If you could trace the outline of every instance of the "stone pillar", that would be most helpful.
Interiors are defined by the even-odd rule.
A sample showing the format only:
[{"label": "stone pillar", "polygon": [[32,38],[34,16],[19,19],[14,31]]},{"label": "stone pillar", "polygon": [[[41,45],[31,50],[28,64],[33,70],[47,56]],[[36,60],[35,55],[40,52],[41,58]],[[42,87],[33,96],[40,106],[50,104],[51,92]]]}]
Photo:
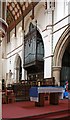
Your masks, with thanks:
[{"label": "stone pillar", "polygon": [[46,12],[47,16],[46,14],[46,19],[47,23],[46,26],[46,30],[44,32],[44,37],[45,35],[44,40],[44,47],[45,51],[44,56],[44,78],[51,78],[52,76],[52,33],[51,35],[52,31],[52,11],[50,10]]},{"label": "stone pillar", "polygon": [[16,67],[15,70],[15,80],[17,84],[19,81],[19,67]]},{"label": "stone pillar", "polygon": [[2,120],[2,91],[1,93],[2,89],[2,82],[0,80],[0,120]]},{"label": "stone pillar", "polygon": [[0,42],[0,82],[2,79],[2,44]]},{"label": "stone pillar", "polygon": [[[26,31],[22,30],[23,34],[23,41],[22,54],[23,59],[22,57],[23,60],[22,63],[22,80],[27,80],[27,71],[23,68],[24,60],[24,40],[25,32]],[[24,27],[24,26],[23,25],[23,27]]]},{"label": "stone pillar", "polygon": [[22,68],[22,80],[26,80],[25,79],[27,80],[27,72],[28,71],[24,70],[24,68]]},{"label": "stone pillar", "polygon": [[53,77],[55,77],[55,85],[61,86],[60,85],[60,76],[61,66],[54,66],[53,69]]},{"label": "stone pillar", "polygon": [[[27,72],[23,67],[23,60],[22,62],[22,80],[27,80]],[[24,55],[23,58],[24,60]],[[23,52],[23,54],[24,54],[24,53]]]},{"label": "stone pillar", "polygon": [[0,120],[2,119],[2,91],[1,93],[2,89],[2,44],[0,47]]}]

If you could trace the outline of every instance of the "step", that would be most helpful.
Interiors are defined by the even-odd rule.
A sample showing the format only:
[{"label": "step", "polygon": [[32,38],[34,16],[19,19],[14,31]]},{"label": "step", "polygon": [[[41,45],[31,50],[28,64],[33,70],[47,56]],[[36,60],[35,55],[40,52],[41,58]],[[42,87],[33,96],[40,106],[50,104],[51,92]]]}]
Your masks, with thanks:
[{"label": "step", "polygon": [[70,120],[70,110],[63,110],[61,111],[53,112],[51,113],[38,115],[25,117],[21,118],[17,118],[7,119],[6,118],[2,120]]},{"label": "step", "polygon": [[[65,120],[66,120],[67,117],[67,120],[68,120],[68,117],[70,120],[70,111],[66,110],[63,111],[60,111],[52,113],[44,114],[42,115],[34,116],[28,119],[29,120],[48,120],[61,119],[62,120],[63,119],[64,120],[65,117]],[[26,120],[27,120],[27,119],[26,118]]]}]

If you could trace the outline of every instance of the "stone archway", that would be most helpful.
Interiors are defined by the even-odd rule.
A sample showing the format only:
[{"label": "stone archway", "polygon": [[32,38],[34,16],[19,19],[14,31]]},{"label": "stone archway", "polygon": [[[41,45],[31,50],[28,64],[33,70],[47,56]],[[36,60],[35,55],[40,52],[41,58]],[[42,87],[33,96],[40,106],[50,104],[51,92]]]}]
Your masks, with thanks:
[{"label": "stone archway", "polygon": [[17,53],[15,60],[15,80],[17,84],[19,81],[21,81],[22,77],[22,63],[21,58]]},{"label": "stone archway", "polygon": [[28,32],[25,36],[25,38],[24,42],[25,40],[24,45],[24,65],[23,65],[25,70],[27,71],[27,79],[32,81],[36,81],[43,80],[44,76],[44,59],[43,61],[44,53],[44,45],[42,37],[40,33],[37,28],[37,26],[36,26],[31,23],[30,23],[29,27],[29,31]]},{"label": "stone archway", "polygon": [[60,85],[60,73],[62,65],[62,59],[65,51],[67,47],[69,42],[70,32],[70,26],[68,26],[59,39],[56,46],[54,51],[53,64],[53,77],[55,77],[55,84]]},{"label": "stone archway", "polygon": [[60,84],[61,86],[65,86],[66,81],[68,81],[69,85],[68,87],[70,90],[70,39],[69,42],[67,46],[62,59],[62,65],[61,70],[60,74],[61,72],[60,77]]}]

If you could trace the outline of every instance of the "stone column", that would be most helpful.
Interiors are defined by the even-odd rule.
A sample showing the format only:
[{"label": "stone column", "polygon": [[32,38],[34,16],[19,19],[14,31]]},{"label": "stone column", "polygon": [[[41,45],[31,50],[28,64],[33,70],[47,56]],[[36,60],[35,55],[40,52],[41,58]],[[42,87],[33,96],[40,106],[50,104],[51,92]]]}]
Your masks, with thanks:
[{"label": "stone column", "polygon": [[27,72],[28,71],[24,70],[24,68],[22,68],[22,80],[26,80],[25,79],[27,80]]},{"label": "stone column", "polygon": [[0,47],[0,120],[2,119],[2,44]]},{"label": "stone column", "polygon": [[55,85],[61,86],[60,85],[60,76],[61,66],[54,66],[53,69],[53,77],[55,77]]},{"label": "stone column", "polygon": [[22,80],[27,80],[27,72],[24,68],[23,66],[24,62],[24,40],[25,32],[26,31],[22,30],[23,34],[23,41],[22,54],[22,61],[23,59],[22,64]]},{"label": "stone column", "polygon": [[2,81],[2,47],[0,45],[0,81]]},{"label": "stone column", "polygon": [[15,70],[15,80],[17,84],[19,81],[19,67],[16,67]]},{"label": "stone column", "polygon": [[[27,72],[23,67],[23,61],[24,57],[23,55],[22,62],[22,80],[27,80]],[[23,52],[23,54],[24,54],[24,53]]]},{"label": "stone column", "polygon": [[52,33],[51,35],[52,31],[52,10],[48,10],[45,14],[46,14],[46,22],[47,20],[46,25],[46,30],[44,32],[44,47],[45,51],[44,56],[44,78],[51,78],[52,76]]}]

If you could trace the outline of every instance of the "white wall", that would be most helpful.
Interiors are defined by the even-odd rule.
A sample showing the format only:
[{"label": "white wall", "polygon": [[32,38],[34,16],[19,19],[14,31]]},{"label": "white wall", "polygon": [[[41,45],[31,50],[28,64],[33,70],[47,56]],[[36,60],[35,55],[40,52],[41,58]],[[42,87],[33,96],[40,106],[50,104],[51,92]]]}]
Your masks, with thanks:
[{"label": "white wall", "polygon": [[[54,52],[55,47],[57,43],[57,42],[64,31],[65,30],[67,26],[66,26],[68,23],[68,17],[66,17],[68,14],[68,5],[66,0],[59,1],[57,0],[56,5],[56,7],[54,13],[54,22],[55,26],[54,24],[53,31],[53,50]],[[66,27],[64,27],[65,25]],[[64,1],[66,2],[63,2]],[[57,23],[57,22],[58,22],[59,23]],[[63,28],[62,29],[62,27],[63,27]],[[56,24],[55,24],[55,23],[56,23]]]},{"label": "white wall", "polygon": [[[13,29],[10,33],[10,41],[7,45],[7,54],[6,52],[7,56],[7,70],[6,71],[8,74],[10,69],[13,74],[12,75],[12,81],[11,82],[15,82],[15,75],[14,76],[15,69],[14,71],[15,67],[15,63],[16,55],[18,54],[21,58],[22,62],[23,60],[22,61],[23,52],[22,54],[23,44],[22,46],[23,42],[23,37],[22,24],[22,20],[16,27],[16,39],[15,36],[15,29]],[[8,82],[9,82],[9,81],[8,80]],[[14,80],[14,81],[13,81],[13,80]]]}]

